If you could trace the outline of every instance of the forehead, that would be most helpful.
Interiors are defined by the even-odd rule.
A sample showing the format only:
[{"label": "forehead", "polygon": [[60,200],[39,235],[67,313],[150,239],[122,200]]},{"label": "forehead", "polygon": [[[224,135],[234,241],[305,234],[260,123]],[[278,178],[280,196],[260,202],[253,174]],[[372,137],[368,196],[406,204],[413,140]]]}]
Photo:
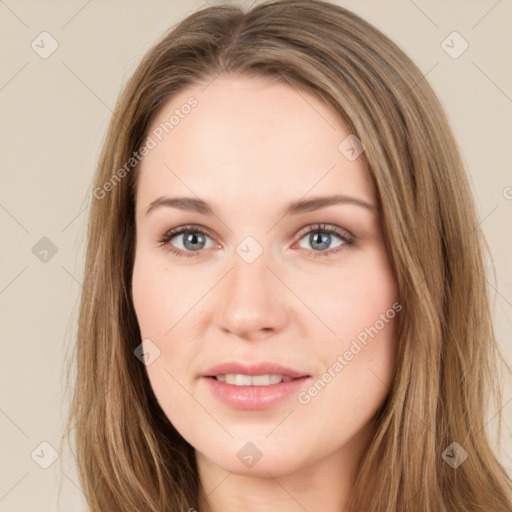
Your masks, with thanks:
[{"label": "forehead", "polygon": [[273,82],[264,78],[225,77],[218,78],[209,84],[195,85],[185,89],[168,101],[153,121],[148,133],[155,145],[143,159],[139,170],[138,197],[147,203],[162,194],[185,195],[195,194],[213,204],[221,205],[224,200],[239,201],[245,206],[267,203],[271,200],[285,202],[302,197],[310,191],[312,195],[340,193],[352,194],[374,203],[374,191],[369,175],[361,158],[350,161],[338,146],[351,133],[334,111],[317,97],[283,83]]}]

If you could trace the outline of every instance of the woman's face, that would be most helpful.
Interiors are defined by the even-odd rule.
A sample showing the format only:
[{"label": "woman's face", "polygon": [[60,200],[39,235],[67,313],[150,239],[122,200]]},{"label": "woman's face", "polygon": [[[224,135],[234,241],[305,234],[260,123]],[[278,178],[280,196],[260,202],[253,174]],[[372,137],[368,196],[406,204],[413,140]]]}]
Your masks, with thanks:
[{"label": "woman's face", "polygon": [[[162,409],[179,432],[195,448],[199,459],[236,473],[281,475],[327,460],[341,461],[358,456],[371,431],[371,418],[386,397],[394,366],[396,319],[399,309],[396,285],[379,225],[376,194],[355,142],[337,116],[316,97],[264,79],[225,77],[208,85],[189,87],[167,103],[150,128],[146,155],[141,165],[136,201],[136,253],[133,275],[133,301],[142,336],[147,374]],[[168,232],[185,227],[185,233]],[[326,200],[339,195],[341,202]]]}]

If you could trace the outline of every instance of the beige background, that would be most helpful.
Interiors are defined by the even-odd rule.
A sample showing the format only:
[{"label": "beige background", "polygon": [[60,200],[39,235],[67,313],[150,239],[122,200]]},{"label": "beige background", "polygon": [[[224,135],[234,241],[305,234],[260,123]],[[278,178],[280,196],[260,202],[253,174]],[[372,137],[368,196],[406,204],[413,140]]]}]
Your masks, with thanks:
[{"label": "beige background", "polygon": [[[52,449],[39,443],[46,442],[58,450],[67,405],[62,369],[65,352],[74,339],[83,262],[85,226],[91,194],[91,179],[115,101],[120,91],[141,58],[167,28],[206,3],[199,1],[67,1],[41,2],[22,0],[0,1],[0,43],[2,50],[0,92],[2,157],[1,162],[0,222],[4,237],[0,275],[0,302],[3,328],[2,339],[0,414],[1,439],[0,512],[57,511],[57,495],[61,481],[61,508],[69,512],[86,510],[70,452],[60,453],[57,462],[44,471],[32,458],[47,461]],[[452,2],[419,0],[339,0],[340,4],[350,8],[377,26],[401,46],[427,76],[447,110],[466,160],[483,228],[496,262],[495,314],[497,334],[508,363],[512,364],[511,328],[512,324],[512,151],[512,108],[511,37],[512,2],[508,0],[460,0]],[[504,444],[501,458],[512,473],[512,388],[509,381],[504,391]],[[458,31],[470,46],[457,60],[449,56],[440,45],[451,32]],[[45,30],[58,42],[58,50],[43,60],[30,45]],[[42,237],[49,238],[58,251],[42,263],[31,250]]]}]

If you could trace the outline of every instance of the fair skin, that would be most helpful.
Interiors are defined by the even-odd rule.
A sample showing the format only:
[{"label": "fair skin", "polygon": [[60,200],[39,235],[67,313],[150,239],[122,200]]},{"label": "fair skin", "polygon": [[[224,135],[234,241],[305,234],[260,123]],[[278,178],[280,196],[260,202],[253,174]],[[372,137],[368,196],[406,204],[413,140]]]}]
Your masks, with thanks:
[{"label": "fair skin", "polygon": [[[373,434],[372,418],[387,395],[393,372],[396,340],[396,319],[387,321],[352,358],[347,352],[358,335],[377,321],[398,300],[397,288],[379,223],[376,193],[361,157],[351,162],[337,147],[350,133],[329,107],[312,95],[263,79],[229,76],[216,79],[207,87],[191,86],[170,100],[152,123],[150,133],[193,96],[199,103],[145,156],[140,169],[136,200],[136,253],[132,283],[133,301],[142,336],[158,347],[161,355],[145,368],[161,408],[182,436],[195,448],[203,499],[199,503],[199,511],[325,511],[343,511],[357,465]],[[272,361],[307,374],[298,391],[285,396],[277,403],[257,410],[232,407],[215,397],[202,374],[210,367],[227,361],[250,362]],[[373,209],[348,202],[283,216],[283,210],[290,202],[340,194],[367,202]],[[146,214],[149,205],[160,196],[200,198],[211,206],[215,215],[160,205]],[[193,235],[177,235],[164,245],[158,243],[169,230],[189,224],[207,229],[207,236],[196,232],[196,242],[187,243]],[[250,235],[264,251],[250,263],[235,250]],[[256,446],[262,457],[249,468],[236,454],[249,442]],[[347,244],[339,235],[309,228],[321,223],[355,237],[354,245]],[[306,393],[330,367],[330,380],[319,392]],[[344,358],[343,370],[332,368],[340,354]],[[169,247],[198,256],[188,257],[171,253]]]}]

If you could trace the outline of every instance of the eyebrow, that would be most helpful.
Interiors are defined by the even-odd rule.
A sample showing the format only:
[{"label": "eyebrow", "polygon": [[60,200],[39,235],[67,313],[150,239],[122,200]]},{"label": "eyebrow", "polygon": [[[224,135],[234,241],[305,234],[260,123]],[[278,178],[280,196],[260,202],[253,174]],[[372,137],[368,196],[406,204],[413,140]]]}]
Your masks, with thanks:
[{"label": "eyebrow", "polygon": [[[371,211],[376,210],[375,206],[361,199],[345,195],[333,195],[329,196],[317,197],[294,201],[288,204],[283,211],[283,216],[288,215],[295,215],[315,211],[322,208],[338,204],[349,204],[356,205]],[[214,211],[208,203],[198,198],[184,197],[170,198],[172,197],[160,196],[149,204],[146,210],[146,216],[152,211],[160,207],[166,207],[175,208],[188,211],[194,211],[204,215],[213,215]]]}]

